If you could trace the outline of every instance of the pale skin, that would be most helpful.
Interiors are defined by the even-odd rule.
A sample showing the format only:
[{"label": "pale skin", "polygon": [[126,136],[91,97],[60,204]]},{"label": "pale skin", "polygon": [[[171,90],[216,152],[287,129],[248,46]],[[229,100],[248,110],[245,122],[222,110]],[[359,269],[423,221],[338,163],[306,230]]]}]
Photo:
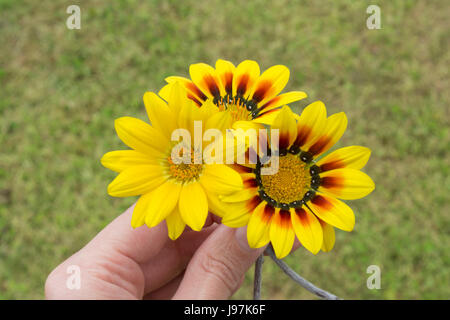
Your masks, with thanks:
[{"label": "pale skin", "polygon": [[[84,247],[53,270],[48,277],[45,286],[45,295],[47,299],[229,299],[241,285],[245,274],[265,248],[251,249],[247,244],[245,228],[234,229],[217,223],[217,218],[210,215],[202,231],[195,232],[187,228],[176,241],[169,240],[165,222],[151,229],[145,226],[133,229],[130,224],[133,207],[132,206],[108,225]],[[67,287],[66,282],[68,277],[67,268],[72,265],[78,266],[81,272],[80,277],[81,281],[79,290],[72,290]]]}]

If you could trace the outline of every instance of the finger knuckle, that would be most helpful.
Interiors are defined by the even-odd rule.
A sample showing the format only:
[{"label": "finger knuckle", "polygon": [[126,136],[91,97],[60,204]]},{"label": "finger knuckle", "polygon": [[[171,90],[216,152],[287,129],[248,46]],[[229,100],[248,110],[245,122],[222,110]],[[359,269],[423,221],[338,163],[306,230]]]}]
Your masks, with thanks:
[{"label": "finger knuckle", "polygon": [[214,277],[224,285],[230,292],[234,292],[238,288],[241,278],[238,271],[237,273],[237,263],[231,259],[223,256],[216,256],[207,252],[200,260],[201,262],[200,266],[203,272],[208,276]]}]

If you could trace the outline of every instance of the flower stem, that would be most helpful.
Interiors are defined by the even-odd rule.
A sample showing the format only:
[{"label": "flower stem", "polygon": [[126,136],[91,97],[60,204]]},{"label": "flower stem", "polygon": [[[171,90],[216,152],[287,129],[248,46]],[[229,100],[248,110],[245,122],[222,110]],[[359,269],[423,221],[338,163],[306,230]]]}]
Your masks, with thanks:
[{"label": "flower stem", "polygon": [[340,300],[340,298],[335,295],[317,287],[299,275],[293,270],[284,262],[280,260],[276,257],[275,253],[271,244],[266,248],[265,253],[269,255],[276,264],[292,279],[307,290],[314,294],[323,299],[330,300]]},{"label": "flower stem", "polygon": [[264,260],[263,254],[261,254],[257,259],[255,263],[254,281],[253,300],[260,300],[261,298],[261,293],[262,273],[262,267]]}]

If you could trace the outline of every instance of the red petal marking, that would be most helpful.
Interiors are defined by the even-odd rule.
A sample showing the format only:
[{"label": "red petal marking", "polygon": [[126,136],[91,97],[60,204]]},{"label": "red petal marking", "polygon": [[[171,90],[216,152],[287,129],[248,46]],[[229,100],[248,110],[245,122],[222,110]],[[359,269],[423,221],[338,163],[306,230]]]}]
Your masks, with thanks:
[{"label": "red petal marking", "polygon": [[255,175],[251,175],[243,174],[245,175],[241,176],[242,179],[245,184],[245,181],[248,181],[254,179]]},{"label": "red petal marking", "polygon": [[249,80],[249,75],[247,74],[243,74],[239,80],[238,79],[237,86],[237,94],[239,95],[243,95],[245,92],[247,88]]},{"label": "red petal marking", "polygon": [[342,177],[328,176],[330,177],[325,177],[321,178],[320,185],[325,188],[342,188],[344,185],[344,178]]},{"label": "red petal marking", "polygon": [[200,107],[202,104],[196,97],[188,93],[187,97],[192,100]]},{"label": "red petal marking", "polygon": [[237,164],[233,164],[231,165],[230,165],[233,169],[239,173],[251,173],[253,171],[252,168],[251,168]]},{"label": "red petal marking", "polygon": [[290,224],[291,220],[290,213],[288,210],[280,210],[279,215],[280,213],[280,221],[282,226],[288,228],[290,228]]},{"label": "red petal marking", "polygon": [[259,102],[263,100],[265,96],[272,86],[272,82],[268,80],[264,80],[259,83],[258,86],[253,95],[253,100]]},{"label": "red petal marking", "polygon": [[254,188],[258,186],[258,184],[256,180],[257,179],[251,178],[250,179],[243,181],[243,185],[245,189],[250,188]]},{"label": "red petal marking", "polygon": [[303,225],[308,225],[309,223],[309,222],[306,211],[304,209],[300,207],[295,209],[295,212],[300,221]]},{"label": "red petal marking", "polygon": [[294,145],[298,146],[299,147],[303,146],[306,142],[307,139],[311,132],[311,128],[307,127],[301,127],[297,132],[297,137],[294,143]]},{"label": "red petal marking", "polygon": [[325,222],[318,217],[316,216],[317,219],[320,223],[322,227],[326,226],[326,222]]},{"label": "red petal marking", "polygon": [[285,133],[280,132],[279,139],[279,149],[284,149],[288,148],[289,144],[289,137],[288,133],[285,132]]},{"label": "red petal marking", "polygon": [[324,149],[331,139],[331,137],[327,136],[323,136],[313,145],[310,147],[308,151],[314,155],[320,154]]},{"label": "red petal marking", "polygon": [[205,75],[203,79],[204,82],[208,88],[211,94],[215,97],[220,96],[220,91],[215,80],[214,79],[211,75]]},{"label": "red petal marking", "polygon": [[333,205],[324,197],[320,195],[316,195],[311,201],[313,204],[318,206],[325,210],[331,210],[333,207]]},{"label": "red petal marking", "polygon": [[264,104],[260,109],[260,110],[264,110],[265,109],[271,105],[276,103],[277,101],[281,99],[281,97],[279,96],[277,96],[275,97]]},{"label": "red petal marking", "polygon": [[263,212],[263,221],[269,221],[272,217],[275,212],[275,208],[267,204],[266,205]]},{"label": "red petal marking", "polygon": [[291,220],[290,216],[290,212],[286,210],[280,210],[279,212],[279,216],[272,221],[277,224],[280,227],[285,229],[289,229],[291,226],[290,222]]},{"label": "red petal marking", "polygon": [[281,107],[279,108],[271,109],[271,110],[258,114],[259,115],[255,118],[258,118],[264,115],[270,114],[270,113],[278,111]]},{"label": "red petal marking", "polygon": [[231,95],[232,95],[232,87],[233,73],[229,72],[228,72],[223,75],[225,85],[225,89],[228,94]]},{"label": "red petal marking", "polygon": [[255,196],[249,200],[248,200],[246,204],[246,208],[247,208],[249,212],[252,212],[262,201],[258,195]]},{"label": "red petal marking", "polygon": [[345,167],[345,162],[341,160],[336,160],[334,161],[322,164],[320,167],[321,171],[328,171],[334,169],[341,168]]},{"label": "red petal marking", "polygon": [[191,91],[198,97],[203,101],[205,101],[207,100],[207,96],[192,82],[187,82],[186,84],[186,88]]}]

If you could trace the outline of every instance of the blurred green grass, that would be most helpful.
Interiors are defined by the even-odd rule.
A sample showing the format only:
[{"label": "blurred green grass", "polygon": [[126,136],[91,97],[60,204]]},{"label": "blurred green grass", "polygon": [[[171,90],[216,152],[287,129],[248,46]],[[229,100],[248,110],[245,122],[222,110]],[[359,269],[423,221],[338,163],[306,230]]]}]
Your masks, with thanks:
[{"label": "blurred green grass", "polygon": [[[157,91],[164,83],[164,77],[175,74],[187,75],[189,64],[202,61],[213,64],[218,57],[237,63],[245,59],[256,59],[263,69],[275,64],[285,64],[292,71],[287,90],[300,89],[310,94],[308,100],[294,105],[299,110],[308,103],[319,99],[325,102],[330,113],[345,111],[349,119],[348,130],[338,145],[360,144],[374,150],[365,171],[373,177],[378,188],[368,197],[351,203],[358,219],[353,233],[338,231],[336,245],[332,252],[313,255],[301,249],[285,260],[313,283],[344,298],[363,299],[446,299],[450,298],[449,249],[449,92],[449,1],[377,1],[381,8],[382,30],[367,30],[366,25],[368,1],[218,1],[38,1],[0,0],[0,222],[0,299],[43,298],[43,286],[47,275],[56,265],[86,244],[99,230],[132,203],[134,199],[113,199],[106,194],[106,187],[115,174],[101,167],[99,159],[107,151],[124,148],[113,130],[113,119],[127,115],[146,119],[141,96],[146,91]],[[314,298],[309,293],[287,280],[286,275],[265,259],[262,298],[287,299]],[[72,4],[79,4],[82,12],[82,30],[67,30],[65,9]],[[368,290],[366,268],[371,264],[380,265],[382,274],[381,290]],[[251,298],[252,274],[250,270],[243,286],[234,298]]]}]

